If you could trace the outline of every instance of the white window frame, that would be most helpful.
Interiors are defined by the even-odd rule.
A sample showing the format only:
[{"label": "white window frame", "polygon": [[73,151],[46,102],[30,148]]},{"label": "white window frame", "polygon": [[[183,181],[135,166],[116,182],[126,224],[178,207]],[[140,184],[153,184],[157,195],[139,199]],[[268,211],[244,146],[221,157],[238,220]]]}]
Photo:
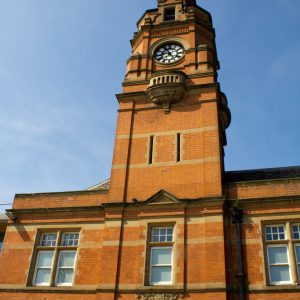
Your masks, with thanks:
[{"label": "white window frame", "polygon": [[[285,241],[287,239],[287,235],[286,226],[285,224],[274,224],[270,225],[266,225],[265,228],[265,241],[268,242]],[[267,234],[266,229],[269,228],[273,228],[275,227],[280,228],[278,227],[283,227],[284,231],[284,239],[277,239],[277,240],[275,239],[267,240]],[[274,234],[273,232],[272,232],[271,233],[272,238]],[[275,233],[279,235],[280,235],[279,231],[278,233]]]},{"label": "white window frame", "polygon": [[[51,278],[53,270],[54,263],[54,259],[55,253],[54,249],[52,250],[42,250],[38,251],[38,253],[36,259],[35,268],[33,278],[33,285],[36,286],[50,286],[51,284]],[[51,267],[49,268],[50,267],[45,268],[47,267],[42,268],[38,267],[38,263],[40,254],[47,252],[49,253],[52,252],[52,258]],[[36,280],[37,273],[38,269],[51,269],[50,270],[50,278],[48,283],[37,283]]]},{"label": "white window frame", "polygon": [[[162,247],[164,246],[159,247],[159,246],[157,247],[151,247],[150,256],[149,276],[149,281],[150,285],[172,285],[173,281],[173,246],[168,246]],[[171,264],[162,264],[156,265],[154,266],[152,263],[152,251],[156,249],[171,249]],[[171,267],[171,280],[169,281],[153,282],[152,279],[152,268],[154,267]],[[156,226],[155,228],[157,228]],[[174,232],[173,233],[174,235]]]},{"label": "white window frame", "polygon": [[295,257],[296,270],[298,275],[298,283],[300,280],[300,260],[298,261],[297,262],[296,247],[299,247],[300,249],[300,243],[295,243],[294,246],[294,250],[293,248]]},{"label": "white window frame", "polygon": [[[56,271],[55,282],[55,286],[73,286],[74,282],[75,266],[76,266],[77,252],[79,251],[75,250],[63,250],[59,251],[59,254],[57,262]],[[61,253],[66,253],[68,252],[75,252],[75,254],[73,266],[72,268],[73,270],[72,282],[70,283],[58,283],[58,276],[60,269],[71,269],[71,267],[59,267],[60,257],[61,259]]]},{"label": "white window frame", "polygon": [[[46,233],[42,233],[39,244],[39,246],[44,247],[56,247],[57,245],[58,236],[57,232],[44,232]],[[42,246],[43,240],[43,238],[48,235],[54,235],[56,236],[55,245],[49,245],[51,246],[43,245]]]},{"label": "white window frame", "polygon": [[[157,227],[153,227],[151,233],[151,242],[154,243],[172,243],[174,240],[174,226],[161,226]],[[161,229],[165,229],[166,230],[166,234],[165,235],[167,239],[168,236],[167,231],[168,229],[172,229],[172,240],[170,241],[153,241],[152,239],[154,236],[154,230],[157,229],[159,230],[159,234],[158,237],[160,238],[161,235],[160,232]]]},{"label": "white window frame", "polygon": [[[288,244],[283,244],[279,243],[281,244],[269,244],[266,246],[267,252],[267,260],[268,264],[269,280],[271,285],[276,285],[291,284],[292,282],[291,266],[290,265],[289,251]],[[269,253],[268,249],[271,248],[279,248],[277,247],[282,247],[286,248],[287,258],[287,263],[277,264],[270,264],[269,257]],[[272,281],[271,272],[271,266],[288,266],[289,270],[289,274],[290,280],[288,281]]]},{"label": "white window frame", "polygon": [[[70,231],[67,229],[58,229],[53,232],[44,231],[37,235],[38,240],[36,242],[34,253],[32,265],[30,274],[27,281],[28,286],[48,286],[52,287],[57,286],[74,286],[77,257],[81,236],[80,229],[77,231]],[[59,266],[58,262],[59,263],[61,252],[75,252],[75,255],[73,267],[72,266],[73,272],[72,283],[62,283],[58,284],[57,282],[59,270],[64,268]],[[38,268],[38,263],[41,252],[53,252],[50,274],[50,281],[46,283],[36,283],[37,269],[50,269],[49,267],[45,268]],[[62,245],[64,234],[78,234],[78,245],[68,245],[64,246]],[[42,243],[44,236],[48,234],[56,234],[56,239],[55,246],[53,245],[49,246],[45,245],[43,247]]]},{"label": "white window frame", "polygon": [[298,223],[291,223],[291,235],[291,239],[295,241],[300,240],[300,230],[299,233],[299,238],[294,238],[293,233],[293,228],[292,227],[294,226],[298,226],[299,228],[300,224]]},{"label": "white window frame", "polygon": [[[64,247],[78,247],[79,243],[80,236],[79,232],[63,232],[62,234],[61,241],[61,245],[59,246]],[[64,239],[66,235],[68,235],[69,234],[75,234],[73,235],[77,234],[78,235],[77,244],[75,245],[63,245]]]}]

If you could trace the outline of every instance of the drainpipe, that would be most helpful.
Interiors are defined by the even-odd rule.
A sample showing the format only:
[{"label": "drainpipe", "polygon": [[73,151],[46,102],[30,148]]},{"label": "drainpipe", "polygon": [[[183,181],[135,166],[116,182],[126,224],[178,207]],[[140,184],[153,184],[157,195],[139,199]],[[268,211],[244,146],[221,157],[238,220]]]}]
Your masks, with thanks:
[{"label": "drainpipe", "polygon": [[122,249],[123,245],[124,227],[124,213],[126,205],[126,203],[123,203],[123,206],[121,216],[120,226],[119,239],[118,254],[117,259],[116,276],[115,281],[114,296],[114,300],[117,300],[118,298],[119,287],[120,281],[120,271],[121,265]]},{"label": "drainpipe", "polygon": [[238,279],[239,291],[239,300],[245,300],[245,288],[244,281],[245,275],[243,271],[242,246],[241,248],[241,225],[243,222],[243,210],[236,204],[232,207],[233,224],[235,224],[236,232],[236,245],[237,249],[238,265],[238,273],[234,276]]}]

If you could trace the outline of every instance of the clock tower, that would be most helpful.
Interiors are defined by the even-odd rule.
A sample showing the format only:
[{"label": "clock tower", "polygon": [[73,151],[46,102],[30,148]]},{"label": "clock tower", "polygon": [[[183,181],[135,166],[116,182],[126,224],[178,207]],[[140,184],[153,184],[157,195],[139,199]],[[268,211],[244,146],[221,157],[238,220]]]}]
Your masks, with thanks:
[{"label": "clock tower", "polygon": [[119,106],[117,127],[109,195],[109,201],[114,202],[122,201],[127,202],[147,199],[159,191],[164,190],[180,199],[196,199],[208,197],[223,196],[222,177],[224,170],[224,152],[223,148],[226,144],[225,130],[230,125],[230,113],[225,95],[221,91],[220,85],[217,80],[217,73],[219,66],[215,42],[215,35],[211,15],[196,4],[196,0],[158,0],[157,8],[147,10],[137,23],[137,29],[131,41],[132,53],[127,62],[127,68],[122,93],[117,95]]}]

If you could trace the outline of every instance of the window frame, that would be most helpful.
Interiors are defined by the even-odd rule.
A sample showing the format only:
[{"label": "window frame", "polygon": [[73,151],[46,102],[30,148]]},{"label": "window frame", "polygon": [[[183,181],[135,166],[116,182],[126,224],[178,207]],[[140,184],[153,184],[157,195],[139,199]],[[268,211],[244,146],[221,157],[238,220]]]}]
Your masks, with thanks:
[{"label": "window frame", "polygon": [[[51,281],[51,277],[54,264],[54,257],[55,253],[54,250],[40,250],[42,251],[38,251],[36,257],[34,269],[34,272],[32,282],[33,286],[50,286]],[[46,252],[52,252],[52,258],[51,267],[43,268],[38,268],[38,261],[41,253],[45,253]],[[40,284],[36,283],[36,277],[39,269],[50,269],[50,275],[49,284],[43,283]]]},{"label": "window frame", "polygon": [[[266,246],[267,252],[267,259],[269,275],[269,280],[271,285],[278,285],[291,284],[292,282],[291,266],[290,262],[289,253],[288,244],[283,244],[279,243],[281,244],[270,244]],[[270,264],[269,253],[268,249],[271,248],[278,248],[281,247],[285,247],[286,249],[287,259],[287,263],[281,264]],[[288,281],[271,281],[272,276],[271,275],[271,266],[288,266],[289,272],[289,276],[290,280]]]},{"label": "window frame", "polygon": [[300,249],[300,239],[297,243],[296,241],[293,246],[295,255],[295,262],[296,272],[298,276],[298,281],[299,283],[297,284],[300,284],[300,259],[299,262],[297,261],[296,248],[297,247],[299,247]]},{"label": "window frame", "polygon": [[[173,246],[164,246],[166,247],[160,246],[152,246],[150,250],[150,256],[149,275],[149,284],[152,285],[172,285],[173,281]],[[153,265],[152,261],[153,255],[152,257],[153,250],[158,250],[160,249],[171,249],[171,264],[161,264]],[[152,281],[152,271],[153,267],[171,267],[171,279],[170,281],[166,281],[156,282]]]},{"label": "window frame", "polygon": [[[146,248],[147,248],[146,253],[147,253],[145,263],[145,286],[166,286],[170,287],[170,286],[174,285],[174,273],[175,267],[174,262],[175,234],[175,223],[158,223],[154,224],[149,224],[148,227],[147,243]],[[152,249],[167,249],[165,248],[171,249],[171,282],[152,282]],[[153,235],[154,229],[163,229],[166,228],[166,241],[159,241],[155,242],[151,240]],[[172,241],[167,241],[167,230],[172,228]]]},{"label": "window frame", "polygon": [[[50,232],[45,232],[41,233],[39,241],[39,246],[42,247],[53,247],[57,246],[58,236],[57,232],[52,232],[48,231]],[[55,235],[56,237],[55,241],[55,245],[43,245],[43,240],[44,242],[43,238],[47,235]],[[49,241],[48,239],[47,241]]]},{"label": "window frame", "polygon": [[[163,21],[165,22],[169,22],[176,21],[176,6],[168,6],[170,7],[166,7],[164,8],[163,17]],[[165,12],[170,11],[172,10],[173,11],[174,9],[174,19],[166,20],[167,13]]]},{"label": "window frame", "polygon": [[[262,222],[262,232],[264,252],[265,266],[266,281],[266,285],[271,286],[300,286],[300,259],[297,264],[296,251],[296,246],[300,247],[300,233],[298,238],[294,238],[293,233],[293,226],[300,226],[299,220],[288,220],[290,221],[282,220],[275,220],[277,221]],[[271,281],[271,270],[269,262],[269,257],[268,248],[271,247],[286,247],[287,251],[287,255],[288,265],[289,269],[290,281]],[[285,238],[276,240],[267,240],[267,227],[276,227],[283,226]]]},{"label": "window frame", "polygon": [[[76,268],[79,245],[80,243],[81,233],[79,228],[65,228],[61,229],[44,229],[38,230],[36,237],[35,244],[31,261],[31,265],[27,281],[27,286],[42,287],[54,287],[73,286],[75,281]],[[76,251],[74,261],[72,284],[57,284],[57,274],[60,253],[64,251]],[[41,252],[49,252],[53,251],[52,263],[51,267],[49,284],[40,284],[36,283],[37,267],[39,256]],[[71,233],[78,234],[78,244],[74,246],[62,246],[63,238],[64,234],[73,234]],[[56,241],[55,246],[42,246],[43,237],[48,234],[56,234]]]},{"label": "window frame", "polygon": [[[73,286],[74,284],[74,277],[76,264],[77,256],[77,250],[61,250],[58,255],[57,262],[56,272],[55,279],[55,286],[59,286],[57,287],[64,286]],[[64,269],[62,268],[68,269],[72,269],[69,267],[62,267],[64,268],[59,267],[60,257],[61,257],[61,253],[65,253],[66,252],[75,252],[75,255],[72,270],[73,268],[72,282],[70,283],[58,283],[58,277],[60,269]],[[66,247],[65,245],[64,247]]]}]

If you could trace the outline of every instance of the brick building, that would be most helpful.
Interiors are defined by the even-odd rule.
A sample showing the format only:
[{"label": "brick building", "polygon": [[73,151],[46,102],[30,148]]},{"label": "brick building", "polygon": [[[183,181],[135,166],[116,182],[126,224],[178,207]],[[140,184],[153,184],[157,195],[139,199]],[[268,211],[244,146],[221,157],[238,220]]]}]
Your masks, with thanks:
[{"label": "brick building", "polygon": [[211,15],[197,5],[195,0],[158,0],[157,8],[147,10],[137,23],[138,29],[131,41],[132,54],[128,60],[122,95],[118,94],[119,109],[111,178],[87,190],[81,191],[16,195],[12,209],[6,211],[9,219],[0,260],[0,299],[19,300],[54,300],[177,299],[223,300],[228,299],[300,299],[300,167],[228,172],[224,171],[224,148],[226,144],[226,129],[230,123],[230,113],[226,97],[217,81],[218,61]]}]

